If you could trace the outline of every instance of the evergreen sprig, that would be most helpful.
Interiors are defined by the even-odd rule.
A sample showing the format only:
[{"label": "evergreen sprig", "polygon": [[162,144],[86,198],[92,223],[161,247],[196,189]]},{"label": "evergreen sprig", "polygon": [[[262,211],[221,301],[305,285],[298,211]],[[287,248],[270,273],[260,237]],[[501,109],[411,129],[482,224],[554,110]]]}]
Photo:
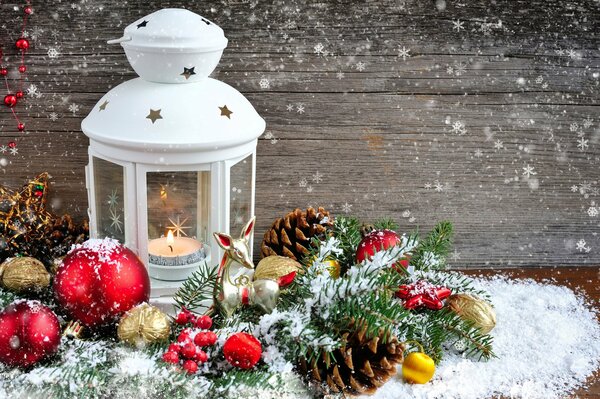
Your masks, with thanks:
[{"label": "evergreen sprig", "polygon": [[191,311],[204,307],[207,301],[212,301],[217,275],[218,268],[214,267],[210,267],[206,262],[204,266],[200,267],[193,273],[191,277],[184,281],[182,285],[175,294],[174,299],[178,307],[180,308],[184,307]]},{"label": "evergreen sprig", "polygon": [[449,252],[451,247],[451,242],[453,230],[452,222],[447,221],[442,221],[435,226],[419,244],[412,256],[410,262],[417,270],[433,270],[431,269],[443,270],[446,264],[445,259]]}]

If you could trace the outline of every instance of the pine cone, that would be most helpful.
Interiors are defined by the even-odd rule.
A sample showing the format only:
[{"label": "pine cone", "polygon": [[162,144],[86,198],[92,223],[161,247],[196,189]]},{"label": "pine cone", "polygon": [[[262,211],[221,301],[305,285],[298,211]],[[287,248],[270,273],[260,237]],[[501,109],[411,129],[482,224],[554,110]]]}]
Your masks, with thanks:
[{"label": "pine cone", "polygon": [[300,361],[300,369],[311,378],[319,382],[326,383],[330,391],[337,393],[342,392],[350,394],[372,394],[396,373],[396,366],[403,361],[403,355],[404,347],[394,335],[387,339],[383,330],[376,336],[370,339],[366,339],[366,324],[363,328],[357,330],[345,332],[342,336],[346,343],[333,352],[333,357],[325,356],[319,359],[315,359],[309,364],[305,361]]},{"label": "pine cone", "polygon": [[286,256],[295,260],[299,260],[307,253],[309,244],[312,237],[317,236],[322,237],[327,230],[333,226],[333,221],[328,211],[321,207],[316,210],[310,206],[304,213],[301,209],[296,209],[285,216],[276,220],[265,234],[261,246],[262,257],[266,257],[272,255]]}]

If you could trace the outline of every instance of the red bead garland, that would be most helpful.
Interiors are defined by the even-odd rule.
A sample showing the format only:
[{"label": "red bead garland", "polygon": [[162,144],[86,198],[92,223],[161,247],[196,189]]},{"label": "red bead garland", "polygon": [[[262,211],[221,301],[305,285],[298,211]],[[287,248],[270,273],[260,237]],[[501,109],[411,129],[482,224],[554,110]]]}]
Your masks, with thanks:
[{"label": "red bead garland", "polygon": [[[24,8],[23,9],[23,20],[20,38],[15,41],[15,46],[21,53],[21,62],[18,68],[20,74],[18,86],[20,88],[13,94],[7,78],[9,70],[4,66],[0,65],[0,76],[4,77],[7,94],[4,98],[4,105],[10,108],[17,125],[17,130],[21,132],[25,130],[25,125],[20,120],[15,110],[15,109],[20,99],[24,98],[23,85],[24,76],[27,71],[27,67],[24,62],[25,60],[25,53],[31,46],[30,41],[25,36],[28,16],[33,13],[33,8],[32,8],[29,0],[27,0]],[[3,54],[2,48],[0,46],[0,63],[2,62]]]}]

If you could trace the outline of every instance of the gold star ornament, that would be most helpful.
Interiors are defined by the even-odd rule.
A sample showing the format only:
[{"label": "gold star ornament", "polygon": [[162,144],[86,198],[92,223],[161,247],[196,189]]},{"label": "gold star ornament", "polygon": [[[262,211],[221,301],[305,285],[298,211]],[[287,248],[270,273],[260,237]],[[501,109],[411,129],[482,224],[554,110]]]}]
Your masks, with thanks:
[{"label": "gold star ornament", "polygon": [[230,117],[233,112],[227,108],[227,105],[225,105],[221,107],[217,107],[219,108],[221,112],[220,116],[225,116],[229,119],[231,119],[231,117]]},{"label": "gold star ornament", "polygon": [[151,109],[150,108],[149,113],[146,117],[146,118],[151,120],[153,124],[159,119],[163,119],[163,118],[160,113],[161,113],[161,109],[155,110]]},{"label": "gold star ornament", "polygon": [[99,107],[99,111],[104,111],[109,103],[108,99],[107,101],[106,99]]},{"label": "gold star ornament", "polygon": [[196,68],[194,67],[188,68],[184,67],[184,71],[179,75],[186,77],[185,78],[187,81],[191,76],[196,74],[194,70]]}]

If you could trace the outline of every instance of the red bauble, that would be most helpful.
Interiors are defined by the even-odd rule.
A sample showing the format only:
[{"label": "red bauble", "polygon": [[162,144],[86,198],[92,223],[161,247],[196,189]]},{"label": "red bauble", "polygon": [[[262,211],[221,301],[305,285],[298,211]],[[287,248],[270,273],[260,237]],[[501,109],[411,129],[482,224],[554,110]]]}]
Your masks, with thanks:
[{"label": "red bauble", "polygon": [[18,68],[19,72],[21,73],[25,73],[27,69],[28,68],[24,65],[20,65]]},{"label": "red bauble", "polygon": [[8,74],[8,70],[5,68],[0,68],[0,75],[2,76],[6,76]]},{"label": "red bauble", "polygon": [[16,42],[15,44],[17,48],[23,50],[27,50],[30,46],[28,39],[24,38],[19,38]]},{"label": "red bauble", "polygon": [[253,336],[251,334],[240,332],[229,337],[226,341],[223,347],[223,353],[226,359],[232,366],[243,369],[249,369],[255,366],[260,359],[262,352],[262,347],[260,342]]},{"label": "red bauble", "polygon": [[11,94],[7,94],[4,98],[4,103],[6,106],[11,108],[17,105],[17,100],[18,102],[16,95]]},{"label": "red bauble", "polygon": [[28,6],[24,7],[24,13],[28,15],[31,15],[33,12],[33,8],[31,6]]},{"label": "red bauble", "polygon": [[16,97],[19,99],[24,97],[24,95],[23,91],[19,90],[15,92]]},{"label": "red bauble", "polygon": [[20,131],[24,131],[25,129],[25,125],[22,123],[18,123],[17,128]]},{"label": "red bauble", "polygon": [[124,313],[140,303],[148,301],[150,292],[150,280],[145,266],[133,252],[115,240],[109,239],[91,239],[71,250],[64,259],[57,272],[53,285],[55,296],[58,302],[70,316],[78,320],[85,326],[92,327],[109,324],[119,319]]},{"label": "red bauble", "polygon": [[61,333],[59,322],[55,314],[47,307],[36,301],[18,301],[11,304],[0,313],[0,362],[10,366],[27,367],[35,364],[45,357],[52,355],[56,352],[60,343]]},{"label": "red bauble", "polygon": [[382,250],[386,250],[394,246],[401,244],[401,239],[395,231],[385,229],[383,230],[375,230],[366,235],[359,244],[356,253],[356,259],[359,263],[371,258],[375,253]]}]

